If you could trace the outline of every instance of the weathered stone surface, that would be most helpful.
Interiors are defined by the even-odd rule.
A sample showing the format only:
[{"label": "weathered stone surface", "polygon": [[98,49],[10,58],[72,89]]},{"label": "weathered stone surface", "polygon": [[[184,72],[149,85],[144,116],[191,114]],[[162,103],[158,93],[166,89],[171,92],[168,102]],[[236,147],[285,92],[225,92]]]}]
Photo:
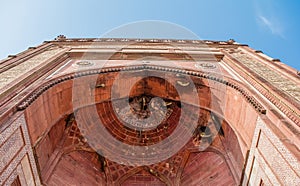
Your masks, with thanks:
[{"label": "weathered stone surface", "polygon": [[284,93],[290,95],[292,99],[293,98],[297,100],[299,103],[300,99],[300,89],[299,84],[296,83],[285,76],[270,68],[265,64],[260,62],[258,59],[253,57],[247,53],[243,52],[240,50],[236,50],[230,54],[232,56],[247,67],[252,71],[262,78],[267,82],[270,83],[280,90]]},{"label": "weathered stone surface", "polygon": [[[270,59],[262,57],[259,52],[252,52],[231,40],[227,42],[150,39],[69,39],[60,35],[55,41],[49,41],[47,45],[31,49],[0,64],[5,67],[0,75],[0,162],[0,184],[41,185],[40,181],[46,185],[233,185],[245,184],[258,185],[299,185],[299,132],[300,84],[298,78],[288,73],[293,71],[286,67],[268,66]],[[137,155],[135,148],[142,147],[147,150],[137,156],[144,158],[138,163],[129,164]],[[152,147],[165,141],[169,142],[162,149]],[[110,138],[100,135],[105,130]],[[93,136],[88,136],[90,130],[95,132]],[[114,156],[121,151],[119,159]],[[145,158],[145,153],[149,153],[149,159]],[[184,141],[185,134],[190,136]],[[176,152],[169,152],[176,147]],[[272,63],[280,63],[277,59]],[[125,149],[120,144],[127,145]],[[47,49],[41,48],[52,46]],[[148,118],[147,122],[142,121]]]},{"label": "weathered stone surface", "polygon": [[[0,126],[0,174],[0,184],[4,184],[10,185],[19,175],[21,184],[34,185],[39,185],[40,181],[37,170],[35,161],[32,150],[32,146],[30,142],[25,119],[23,114],[19,114],[1,125]],[[2,127],[6,125],[6,129]]]},{"label": "weathered stone surface", "polygon": [[43,52],[16,66],[5,71],[0,74],[0,89],[2,90],[10,83],[16,80],[19,80],[19,77],[25,74],[30,74],[34,68],[42,64],[47,62],[49,59],[64,50],[61,48],[52,48],[54,49],[49,49]]}]

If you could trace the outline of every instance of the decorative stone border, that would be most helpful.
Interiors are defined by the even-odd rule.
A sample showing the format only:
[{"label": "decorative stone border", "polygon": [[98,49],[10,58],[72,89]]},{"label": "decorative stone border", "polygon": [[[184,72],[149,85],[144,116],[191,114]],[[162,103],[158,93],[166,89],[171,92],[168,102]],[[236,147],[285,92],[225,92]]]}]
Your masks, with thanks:
[{"label": "decorative stone border", "polygon": [[[231,66],[238,67],[234,69],[239,71],[236,71],[241,74],[243,74],[243,78],[244,78],[256,89],[272,103],[290,119],[299,126],[300,126],[299,114],[294,110],[287,105],[284,101],[277,96],[272,93],[267,89],[264,87],[254,79],[249,76],[245,75],[247,73],[243,70],[247,68],[236,59],[232,57],[229,53],[223,50],[222,52],[230,59],[228,61],[231,63],[227,63]],[[239,64],[240,67],[239,67],[235,64]]]},{"label": "decorative stone border", "polygon": [[202,40],[196,40],[168,39],[148,39],[120,38],[67,38],[67,37],[63,35],[59,35],[52,41],[46,41],[46,43],[51,42],[139,42],[158,43],[177,43],[198,44],[202,43],[207,44],[228,45],[234,45],[245,46],[245,44],[240,44],[235,42],[234,40],[230,39],[227,41],[222,41]]},{"label": "decorative stone border", "polygon": [[[11,182],[15,175],[13,175],[18,166],[19,165],[20,165],[23,158],[27,156],[29,164],[30,164],[32,177],[32,181],[38,185],[40,185],[39,173],[38,172],[34,156],[30,139],[24,114],[23,112],[22,114],[8,121],[7,120],[8,127],[3,130],[0,129],[0,146],[3,145],[8,138],[11,138],[12,134],[16,132],[18,130],[20,131],[23,138],[23,145],[17,153],[13,154],[8,154],[12,156],[11,157],[10,163],[4,169],[0,175],[0,185],[1,185],[5,182]],[[18,148],[14,146],[16,146],[17,142],[10,148]],[[29,170],[27,168],[27,170],[23,170],[22,172],[27,171]],[[1,153],[10,153],[5,151]],[[2,163],[1,160],[0,163]],[[26,180],[29,181],[31,180]]]},{"label": "decorative stone border", "polygon": [[199,69],[215,69],[216,67],[216,65],[212,63],[201,63],[199,62],[195,64],[195,67]]},{"label": "decorative stone border", "polygon": [[104,73],[117,72],[123,71],[144,70],[148,69],[153,70],[169,72],[178,73],[193,76],[210,80],[223,84],[234,89],[243,95],[246,100],[261,114],[266,114],[266,109],[252,96],[235,82],[231,82],[227,80],[217,77],[213,76],[213,75],[201,72],[193,71],[167,67],[158,66],[144,65],[136,65],[138,66],[117,67],[98,69],[100,70],[91,70],[75,73],[77,74],[66,75],[57,79],[55,79],[41,86],[37,89],[29,96],[22,102],[17,106],[17,110],[24,110],[36,99],[44,92],[55,85],[65,81],[80,77],[85,76]]},{"label": "decorative stone border", "polygon": [[[258,117],[252,143],[250,150],[249,157],[245,165],[245,174],[243,180],[243,185],[251,185],[258,180],[262,178],[264,182],[270,181],[272,185],[299,185],[300,180],[298,176],[299,176],[299,169],[300,171],[299,163],[296,156],[292,154],[279,137],[274,133],[274,129],[269,128],[265,122],[263,118]],[[254,168],[253,168],[255,161],[260,167],[258,172],[253,172]],[[262,170],[267,174],[267,177],[259,172]]]}]

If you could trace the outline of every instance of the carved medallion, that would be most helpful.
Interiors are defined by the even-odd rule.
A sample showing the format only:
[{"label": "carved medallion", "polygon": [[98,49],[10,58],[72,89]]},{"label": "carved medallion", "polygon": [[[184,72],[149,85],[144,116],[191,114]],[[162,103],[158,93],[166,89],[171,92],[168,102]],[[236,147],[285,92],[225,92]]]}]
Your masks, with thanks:
[{"label": "carved medallion", "polygon": [[90,66],[94,65],[94,63],[90,61],[88,61],[82,60],[84,61],[79,61],[75,63],[76,66],[85,67],[86,66]]},{"label": "carved medallion", "polygon": [[195,66],[196,68],[203,69],[215,69],[216,67],[216,65],[211,63],[196,63]]}]

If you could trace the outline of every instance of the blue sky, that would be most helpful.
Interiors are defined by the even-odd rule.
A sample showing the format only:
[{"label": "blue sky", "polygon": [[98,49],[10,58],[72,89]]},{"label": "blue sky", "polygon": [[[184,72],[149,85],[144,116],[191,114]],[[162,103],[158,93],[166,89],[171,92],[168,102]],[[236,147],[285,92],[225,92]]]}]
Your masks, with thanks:
[{"label": "blue sky", "polygon": [[[110,0],[105,2],[98,0],[87,0],[83,1],[75,0],[53,0],[49,1],[41,0],[9,0],[0,2],[0,59],[6,58],[8,54],[16,54],[26,49],[30,46],[35,46],[41,43],[45,40],[53,40],[57,35],[62,34],[72,38],[77,37],[100,37],[109,31],[119,26],[133,22],[145,20],[159,20],[169,22],[180,25],[190,30],[202,39],[221,40],[235,39],[238,43],[245,43],[254,49],[261,50],[268,55],[274,58],[279,58],[283,62],[299,70],[300,70],[300,62],[297,61],[300,57],[300,20],[300,1],[294,0],[208,0],[192,0],[188,1],[172,0],[132,0],[124,1]],[[159,36],[154,29],[153,36]]]}]

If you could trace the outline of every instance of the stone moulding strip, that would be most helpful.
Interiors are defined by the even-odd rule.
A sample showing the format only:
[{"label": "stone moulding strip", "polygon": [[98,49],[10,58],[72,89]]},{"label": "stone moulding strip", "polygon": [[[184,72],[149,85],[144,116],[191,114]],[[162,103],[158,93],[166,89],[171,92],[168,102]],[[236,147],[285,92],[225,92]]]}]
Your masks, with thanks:
[{"label": "stone moulding strip", "polygon": [[299,78],[299,75],[297,75],[297,72],[286,68],[286,66],[279,65],[281,64],[285,64],[283,63],[282,63],[280,59],[269,59],[268,56],[267,56],[261,51],[254,50],[248,47],[243,47],[241,48],[255,55],[256,52],[256,56],[260,59],[266,61],[271,64],[278,68],[279,69],[283,71],[287,74],[295,78]]},{"label": "stone moulding strip", "polygon": [[[64,55],[67,49],[55,48],[49,48],[52,50],[46,50],[35,56],[31,58],[24,63],[19,64],[8,70],[2,73],[0,73],[0,99],[4,99],[3,98],[14,90],[22,84],[26,83],[27,82],[34,77],[42,75],[41,74],[41,70],[45,70],[45,68],[55,62]],[[46,60],[51,60],[53,61],[47,63]]]},{"label": "stone moulding strip", "polygon": [[2,72],[12,67],[24,62],[35,55],[39,54],[50,48],[54,46],[54,44],[50,43],[44,43],[35,47],[30,47],[26,50],[20,53],[13,55],[15,57],[8,57],[4,59],[0,60],[0,68],[1,68],[0,72]]},{"label": "stone moulding strip", "polygon": [[[300,109],[299,104],[300,98],[297,94],[298,91],[296,87],[298,87],[296,82],[285,77],[281,77],[281,74],[275,70],[274,70],[267,65],[268,64],[261,63],[256,59],[250,56],[252,55],[247,53],[242,54],[238,54],[238,52],[234,52],[230,55],[235,59],[238,60],[240,65],[241,66],[248,71],[252,71],[251,75],[257,79],[261,81],[272,90],[278,93],[282,97],[287,100],[292,104],[299,109]],[[287,87],[285,86],[289,86],[290,88],[286,89]],[[242,50],[244,49],[239,49]]]},{"label": "stone moulding strip", "polygon": [[[1,106],[5,105],[8,101],[13,99],[18,93],[18,91],[22,91],[26,87],[32,83],[40,78],[43,74],[48,72],[47,69],[54,67],[62,61],[66,60],[69,57],[65,54],[63,54],[53,58],[51,64],[41,65],[35,67],[36,71],[30,75],[26,74],[21,75],[20,81],[16,82],[12,82],[8,85],[12,86],[8,89],[4,90],[5,91],[0,94],[0,106]],[[0,115],[4,113],[0,111]],[[13,100],[16,102],[18,102],[19,101]],[[38,73],[35,72],[40,72]]]},{"label": "stone moulding strip", "polygon": [[223,84],[239,92],[258,112],[262,114],[266,114],[266,109],[252,96],[239,85],[237,83],[226,80],[206,73],[180,69],[167,67],[158,66],[142,65],[136,65],[138,66],[119,67],[115,67],[107,68],[96,70],[90,70],[64,76],[50,81],[41,86],[34,91],[23,101],[17,106],[17,110],[23,110],[25,109],[44,92],[50,88],[62,82],[80,77],[85,76],[105,73],[125,71],[142,70],[155,70],[168,72],[179,73],[185,74],[210,80]]},{"label": "stone moulding strip", "polygon": [[232,46],[234,45],[239,46],[249,46],[245,44],[242,44],[230,41],[230,40],[226,41],[222,41],[202,40],[192,40],[164,39],[147,39],[127,38],[67,38],[63,37],[65,38],[58,38],[54,40],[50,41],[45,41],[45,43],[63,43],[82,42],[109,42],[113,43],[120,42],[137,42],[156,43],[170,43],[189,44],[197,44],[202,43],[210,45],[220,45],[223,47],[227,46],[225,45]]},{"label": "stone moulding strip", "polygon": [[[236,68],[243,74],[245,74],[243,76],[249,83],[263,95],[281,111],[290,119],[294,122],[296,123],[296,125],[300,126],[300,122],[298,118],[299,116],[299,114],[284,102],[277,96],[270,92],[266,87],[262,86],[259,82],[248,75],[244,70],[244,69],[248,67],[243,67],[241,63],[239,61],[232,57],[226,51],[222,51],[229,60],[226,60],[230,63],[227,63],[231,66],[233,66]],[[241,65],[240,66],[240,67],[236,65],[237,64]]]}]

